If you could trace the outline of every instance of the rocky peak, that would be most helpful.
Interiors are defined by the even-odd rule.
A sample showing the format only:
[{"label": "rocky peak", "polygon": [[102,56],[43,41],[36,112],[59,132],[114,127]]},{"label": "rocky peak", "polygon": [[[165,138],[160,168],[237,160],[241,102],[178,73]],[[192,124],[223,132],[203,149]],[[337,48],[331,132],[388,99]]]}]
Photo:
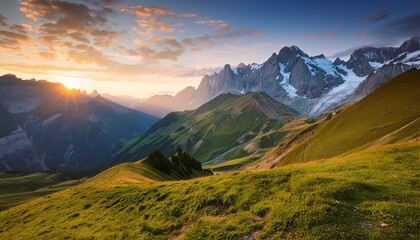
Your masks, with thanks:
[{"label": "rocky peak", "polygon": [[404,51],[409,52],[413,52],[419,50],[420,50],[420,37],[418,36],[417,36],[410,38],[411,39],[405,41],[400,47],[401,50]]},{"label": "rocky peak", "polygon": [[12,74],[6,74],[2,76],[0,76],[0,83],[7,83],[11,84],[12,83],[16,83],[20,81],[22,81],[22,79],[17,77],[16,75]]},{"label": "rocky peak", "polygon": [[324,58],[326,57],[322,54],[318,55],[317,55],[312,58]]},{"label": "rocky peak", "polygon": [[237,67],[239,69],[245,68],[248,66],[246,65],[245,64],[241,62]]},{"label": "rocky peak", "polygon": [[309,56],[296,46],[292,45],[294,46],[288,47],[284,47],[279,51],[278,58],[279,62],[286,64],[286,63],[295,61],[297,57],[309,57]]},{"label": "rocky peak", "polygon": [[344,65],[345,63],[345,61],[341,59],[339,58],[340,57],[336,58],[334,62],[332,63],[337,66],[338,65]]}]

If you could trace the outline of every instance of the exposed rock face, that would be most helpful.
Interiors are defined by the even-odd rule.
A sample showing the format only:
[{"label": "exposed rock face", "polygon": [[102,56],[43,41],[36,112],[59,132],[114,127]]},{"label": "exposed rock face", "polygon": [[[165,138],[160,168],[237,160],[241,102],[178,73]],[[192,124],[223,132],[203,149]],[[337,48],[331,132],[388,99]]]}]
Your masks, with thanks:
[{"label": "exposed rock face", "polygon": [[[344,103],[357,100],[372,92],[378,85],[389,80],[412,66],[416,67],[420,65],[420,44],[418,36],[405,41],[399,48],[389,47],[380,48],[368,47],[355,50],[347,62],[338,58],[333,62],[321,55],[311,57],[295,46],[281,48],[278,54],[274,53],[264,64],[252,64],[246,65],[242,63],[236,67],[226,64],[220,72],[204,76],[197,89],[189,88],[179,93],[174,97],[166,96],[166,101],[156,101],[153,96],[148,102],[154,102],[155,107],[165,107],[160,113],[160,117],[171,111],[175,111],[195,109],[204,103],[223,93],[244,94],[248,92],[265,92],[278,101],[287,105],[305,115],[314,115],[328,110]],[[143,104],[138,109],[143,110],[148,104]],[[158,96],[159,100],[164,100],[164,96]]]},{"label": "exposed rock face", "polygon": [[398,75],[412,68],[413,67],[406,65],[399,64],[395,65],[385,65],[377,70],[376,72],[369,75],[357,88],[352,95],[347,98],[344,102],[352,102],[360,100],[371,93],[380,85],[387,82],[391,78],[393,78]]}]

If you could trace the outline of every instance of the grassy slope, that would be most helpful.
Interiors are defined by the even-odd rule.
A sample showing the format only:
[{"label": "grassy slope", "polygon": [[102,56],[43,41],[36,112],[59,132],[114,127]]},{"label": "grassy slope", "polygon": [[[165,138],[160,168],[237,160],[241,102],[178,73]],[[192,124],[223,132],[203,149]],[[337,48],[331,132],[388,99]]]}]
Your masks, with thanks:
[{"label": "grassy slope", "polygon": [[202,162],[207,161],[238,145],[238,140],[245,142],[255,137],[260,132],[265,132],[279,127],[296,116],[295,112],[289,108],[273,100],[265,94],[259,93],[253,93],[242,96],[237,96],[230,94],[224,94],[205,104],[196,110],[179,113],[171,113],[157,123],[145,134],[132,139],[124,143],[121,149],[113,156],[111,160],[114,164],[123,161],[133,161],[138,160],[157,148],[165,154],[173,152],[178,146],[190,153],[194,157]]},{"label": "grassy slope", "polygon": [[2,210],[14,206],[41,196],[56,192],[76,185],[82,181],[78,180],[72,180],[68,177],[60,173],[53,173],[49,172],[43,173],[38,172],[38,173],[25,174],[21,173],[0,173],[0,210]]},{"label": "grassy slope", "polygon": [[[244,239],[253,237],[275,239],[283,238],[326,239],[417,239],[420,234],[420,146],[418,142],[376,147],[361,152],[327,160],[291,165],[276,169],[264,171],[239,172],[178,182],[146,182],[127,184],[85,184],[53,194],[7,210],[0,212],[0,239],[28,239],[32,238],[45,239],[57,238],[112,239],[163,239],[173,237],[184,239]],[[384,228],[379,225],[383,222],[389,225]]]},{"label": "grassy slope", "polygon": [[396,142],[403,140],[420,138],[420,70],[411,70],[397,77],[380,87],[373,93],[347,109],[322,125],[313,135],[298,145],[283,158],[279,164],[280,165],[296,162],[306,161],[331,157],[350,152],[355,152],[373,145],[381,145]]},{"label": "grassy slope", "polygon": [[[134,183],[147,183],[159,181],[171,181],[182,180],[183,178],[180,173],[175,170],[166,173],[157,169],[150,163],[148,158],[132,163],[123,163],[106,170],[93,178],[88,180],[85,184],[90,184],[96,186],[101,185],[99,186],[109,185],[107,186],[128,185]],[[191,173],[190,173],[185,177],[189,178],[193,178],[207,176],[212,174],[205,171],[199,171],[195,169],[191,169]]]},{"label": "grassy slope", "polygon": [[295,145],[313,131],[320,125],[320,122],[311,123],[307,123],[305,118],[299,118],[290,122],[278,129],[275,129],[265,133],[257,135],[254,139],[249,140],[230,153],[225,156],[226,160],[231,159],[231,160],[220,163],[208,165],[205,165],[205,167],[215,171],[227,171],[241,169],[269,169],[273,164],[271,156],[273,155],[277,157],[279,152],[283,152]]}]

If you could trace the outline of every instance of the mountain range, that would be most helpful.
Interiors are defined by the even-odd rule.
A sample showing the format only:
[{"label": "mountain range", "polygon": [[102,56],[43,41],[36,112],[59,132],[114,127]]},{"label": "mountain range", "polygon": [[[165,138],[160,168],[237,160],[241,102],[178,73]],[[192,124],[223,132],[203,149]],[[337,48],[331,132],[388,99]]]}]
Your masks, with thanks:
[{"label": "mountain range", "polygon": [[[417,239],[420,234],[419,223],[419,202],[420,114],[420,70],[412,69],[383,84],[372,93],[358,102],[317,117],[293,119],[280,128],[295,129],[297,134],[287,138],[266,153],[271,159],[263,157],[247,166],[252,167],[259,164],[275,168],[261,171],[238,171],[211,176],[210,172],[202,169],[199,162],[187,154],[179,150],[167,157],[156,151],[132,163],[123,163],[108,169],[77,186],[0,211],[0,239],[63,238],[90,239],[243,239]],[[219,99],[220,106],[225,99],[233,101],[265,97],[271,101],[265,93],[234,96],[230,94],[222,94],[203,106]],[[13,181],[2,181],[7,188],[22,185],[26,181],[8,176],[3,177]],[[278,104],[271,109],[286,109],[283,105]],[[276,111],[270,111],[270,115],[277,118]],[[164,127],[164,121],[154,125]],[[297,130],[299,124],[304,127]]]},{"label": "mountain range", "polygon": [[123,139],[132,137],[147,130],[157,119],[152,116],[121,106],[98,95],[94,96],[89,96],[76,90],[70,90],[58,83],[51,83],[46,81],[22,80],[13,75],[5,75],[0,77],[0,117],[1,121],[0,134],[0,171],[39,171],[51,169],[56,169],[62,171],[88,171],[96,168],[104,157]]},{"label": "mountain range", "polygon": [[[35,171],[53,169],[64,171],[90,171],[107,168],[118,163],[138,161],[157,148],[167,155],[180,148],[188,152],[202,163],[217,165],[233,159],[242,159],[239,165],[265,156],[266,152],[290,138],[299,140],[311,132],[328,111],[334,111],[349,103],[358,101],[395,76],[420,65],[420,39],[414,36],[398,47],[377,48],[367,47],[355,50],[347,62],[337,58],[333,63],[322,55],[310,57],[296,46],[282,48],[278,54],[274,53],[264,64],[240,64],[236,67],[227,65],[218,73],[203,78],[198,88],[188,87],[174,96],[154,96],[145,101],[123,97],[105,96],[133,108],[137,104],[136,110],[124,107],[105,98],[95,91],[91,94],[67,89],[60,84],[32,80],[24,81],[13,75],[0,76],[0,118],[2,122],[0,129],[0,171]],[[160,121],[151,115],[164,116]],[[314,116],[304,120],[301,116]],[[137,111],[141,109],[150,114]],[[307,124],[313,120],[314,125]],[[195,109],[182,112],[186,109]]]},{"label": "mountain range", "polygon": [[[278,128],[290,121],[298,117],[297,112],[282,104],[277,102],[268,95],[264,93],[250,93],[243,95],[236,95],[228,93],[218,96],[195,110],[180,112],[174,112],[169,114],[155,124],[147,131],[125,142],[115,149],[118,151],[110,157],[110,162],[106,162],[107,166],[126,161],[135,161],[144,157],[150,152],[156,149],[160,150],[165,154],[169,154],[179,148],[183,149],[188,152],[195,158],[202,162],[214,162],[223,161],[225,155],[232,151],[236,147],[249,141],[257,136]],[[254,150],[249,149],[249,155]]]},{"label": "mountain range", "polygon": [[220,72],[204,76],[197,88],[188,87],[175,95],[157,95],[150,98],[138,106],[136,109],[156,116],[162,117],[170,112],[196,109],[203,104],[223,93],[244,94],[250,92],[265,92],[274,99],[296,110],[301,114],[312,116],[361,99],[370,93],[381,84],[409,69],[420,65],[420,37],[414,37],[402,43],[399,47],[366,47],[355,50],[347,62],[338,58],[332,61],[323,55],[309,56],[296,46],[282,48],[279,53],[275,53],[262,64],[255,63],[246,65],[242,63],[236,66],[226,64]]}]

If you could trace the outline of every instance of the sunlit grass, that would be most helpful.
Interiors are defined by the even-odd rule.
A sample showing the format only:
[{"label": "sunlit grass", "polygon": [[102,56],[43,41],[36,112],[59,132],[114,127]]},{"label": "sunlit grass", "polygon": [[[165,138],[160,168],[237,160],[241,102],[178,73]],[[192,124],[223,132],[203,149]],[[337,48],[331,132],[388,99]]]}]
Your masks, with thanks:
[{"label": "sunlit grass", "polygon": [[[184,239],[245,239],[251,237],[260,239],[417,239],[420,233],[420,174],[420,143],[407,143],[374,148],[342,157],[287,166],[272,170],[239,172],[178,182],[144,182],[110,185],[106,183],[95,185],[87,183],[25,204],[0,213],[0,238],[13,239],[40,238],[45,239],[59,238],[96,239],[167,239],[173,237]],[[388,227],[381,227],[381,223],[386,223]]]}]

